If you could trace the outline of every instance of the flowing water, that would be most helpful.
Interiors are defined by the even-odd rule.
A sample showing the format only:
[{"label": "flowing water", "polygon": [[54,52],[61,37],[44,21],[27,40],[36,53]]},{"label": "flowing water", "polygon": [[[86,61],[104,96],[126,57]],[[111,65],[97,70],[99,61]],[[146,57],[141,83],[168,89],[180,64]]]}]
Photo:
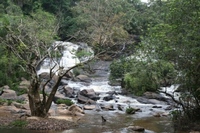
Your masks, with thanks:
[{"label": "flowing water", "polygon": [[[123,95],[120,95],[121,90],[120,86],[110,86],[108,83],[109,70],[109,66],[110,62],[100,61],[94,65],[96,72],[92,76],[92,82],[86,85],[85,83],[80,82],[66,81],[70,87],[78,91],[85,89],[93,89],[97,93],[99,93],[100,98],[97,102],[96,109],[102,104],[105,105],[109,105],[109,104],[113,105],[114,109],[113,111],[107,111],[101,110],[97,111],[95,110],[89,111],[85,111],[86,115],[82,117],[80,121],[78,121],[77,127],[69,130],[53,132],[48,130],[48,133],[130,133],[134,131],[128,131],[127,127],[131,125],[140,126],[145,128],[145,133],[174,133],[170,118],[169,116],[161,117],[153,117],[154,114],[159,113],[170,113],[164,109],[169,105],[162,102],[157,103],[156,106],[160,106],[162,108],[152,108],[156,104],[145,104],[138,102],[135,98]],[[63,52],[63,56],[61,60],[58,64],[69,67],[80,61],[78,59],[71,55],[73,53],[66,50],[70,48],[71,51],[79,49],[71,43],[67,43]],[[39,133],[35,131],[5,129],[0,129],[0,133]],[[48,63],[51,62],[47,60],[43,64],[37,74],[44,72],[49,72],[49,66],[53,65]],[[118,93],[113,100],[107,101],[103,101],[103,97],[109,95],[106,93],[111,91],[114,91]],[[136,113],[132,115],[127,115],[125,112],[126,108],[130,106],[134,108],[138,108],[142,111]],[[123,107],[123,111],[118,110],[117,108],[119,105]],[[102,115],[107,121],[103,123],[101,117]],[[76,104],[77,103],[76,99],[72,99]],[[171,88],[164,88],[167,89],[173,90],[172,86]],[[75,58],[75,61],[71,60]],[[79,105],[82,106],[84,105]]]},{"label": "flowing water", "polygon": [[[159,113],[169,113],[169,111],[164,110],[168,105],[166,103],[160,102],[157,103],[156,106],[160,106],[161,108],[152,108],[156,104],[144,104],[139,102],[134,98],[123,95],[120,95],[121,90],[120,86],[111,86],[108,84],[109,68],[110,62],[98,61],[93,65],[93,69],[96,70],[94,74],[90,75],[92,80],[91,84],[87,84],[80,82],[66,81],[70,87],[77,91],[80,91],[84,89],[92,89],[99,94],[100,98],[96,104],[96,109],[100,108],[100,105],[112,105],[115,110],[111,111],[105,111],[101,110],[97,111],[86,111],[86,115],[78,122],[78,126],[75,128],[70,130],[62,131],[62,133],[103,133],[101,132],[108,133],[127,133],[132,131],[127,130],[127,126],[133,125],[140,126],[145,128],[145,133],[169,133],[173,132],[173,128],[172,128],[170,119],[168,116],[164,117],[153,117],[154,114]],[[62,44],[60,41],[59,44],[65,46],[64,53],[62,58],[59,64],[61,64],[61,62],[64,67],[73,66],[76,62],[80,62],[77,58],[71,55],[74,51],[78,49],[74,44],[68,43]],[[138,108],[142,111],[132,115],[127,115],[125,112],[126,108],[130,106],[134,108]],[[114,99],[109,101],[104,101],[103,98],[109,94],[106,93],[111,91],[114,91],[120,94],[116,94]],[[39,72],[45,72],[47,67],[42,66]],[[103,124],[101,117],[102,115],[107,121]],[[119,105],[123,107],[123,111],[118,110],[117,108]],[[171,87],[172,88],[163,88],[171,91],[175,88]],[[76,99],[71,99],[77,104]],[[90,49],[86,51],[92,51]],[[79,106],[84,106],[83,104]],[[75,59],[75,61],[72,60]],[[86,48],[88,47],[83,47]]]}]

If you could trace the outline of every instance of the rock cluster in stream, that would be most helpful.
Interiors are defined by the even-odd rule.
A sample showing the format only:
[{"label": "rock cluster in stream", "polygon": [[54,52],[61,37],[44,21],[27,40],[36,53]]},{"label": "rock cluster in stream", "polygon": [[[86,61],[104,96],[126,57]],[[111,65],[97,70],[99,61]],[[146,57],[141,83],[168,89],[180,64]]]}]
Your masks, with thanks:
[{"label": "rock cluster in stream", "polygon": [[[54,98],[54,104],[59,99],[72,99],[76,101],[80,105],[81,105],[83,110],[108,111],[114,111],[114,110],[122,112],[126,112],[126,106],[118,103],[118,94],[123,95],[118,92],[114,91],[106,92],[106,94],[102,97],[100,93],[95,92],[94,89],[89,88],[87,89],[80,90],[80,88],[73,88],[68,85],[68,81],[71,80],[78,83],[83,84],[88,87],[91,83],[91,78],[85,75],[79,75],[75,77],[70,73],[69,73],[64,76],[61,82],[57,92]],[[3,123],[8,126],[11,121],[16,119],[19,117],[10,117],[14,114],[18,116],[22,114],[30,114],[30,110],[28,104],[28,98],[27,94],[21,95],[22,96],[17,96],[16,92],[10,89],[9,86],[4,86],[2,91],[0,89],[0,98],[5,99],[20,100],[25,102],[27,104],[22,104],[14,102],[9,106],[4,107],[4,112],[9,111],[11,115],[8,115],[11,119],[7,120],[3,118],[5,117],[0,118],[0,123]],[[74,126],[74,123],[66,120],[62,120],[50,118],[46,119],[42,119],[38,120],[27,119],[29,124],[25,128],[36,130],[62,130],[67,129]],[[162,110],[170,110],[174,108],[173,103],[170,99],[164,97],[159,94],[150,92],[146,92],[142,97],[132,97],[136,99],[141,103],[148,104],[154,104],[151,109],[154,114],[148,114],[153,116],[158,117],[169,115],[166,113],[155,112],[152,110],[159,108],[163,108],[162,106],[158,106],[158,104],[168,104],[169,106]],[[66,115],[71,113],[66,105],[56,105],[56,111],[52,109],[49,111],[51,115],[59,114]],[[56,76],[45,86],[46,93],[51,92],[51,87],[55,84]],[[18,88],[25,89],[29,86],[29,81],[23,79]],[[39,75],[43,82],[48,79],[49,75],[48,73],[42,73]],[[133,107],[135,111],[130,114],[135,114],[135,112],[142,112],[142,109]],[[79,110],[72,114],[80,115],[85,114]],[[131,126],[129,129],[135,131],[138,127]],[[97,101],[100,100],[106,101],[99,104],[97,104]],[[110,102],[112,99],[114,103]],[[0,106],[1,111],[3,107]],[[138,130],[142,130],[144,128],[140,127],[142,128]],[[130,103],[127,101],[127,105]],[[105,104],[105,102],[109,102]]]}]

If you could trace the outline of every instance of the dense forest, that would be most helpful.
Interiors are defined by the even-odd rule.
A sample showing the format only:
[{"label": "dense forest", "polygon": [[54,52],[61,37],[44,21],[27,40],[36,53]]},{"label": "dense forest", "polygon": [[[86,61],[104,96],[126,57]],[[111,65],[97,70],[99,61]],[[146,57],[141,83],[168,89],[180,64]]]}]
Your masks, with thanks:
[{"label": "dense forest", "polygon": [[[200,121],[200,116],[199,112],[200,106],[200,33],[200,0],[152,0],[148,3],[143,3],[139,0],[45,0],[1,0],[0,5],[0,67],[0,87],[4,85],[9,85],[13,89],[17,90],[22,76],[36,83],[35,67],[46,57],[51,55],[46,51],[52,44],[53,41],[57,40],[75,42],[84,42],[91,46],[100,57],[113,57],[110,67],[111,72],[110,77],[110,81],[114,83],[120,79],[123,88],[136,95],[141,95],[146,91],[159,91],[159,88],[175,84],[180,85],[177,91],[182,92],[179,100],[172,99],[183,109],[172,112],[175,127],[183,129],[190,128],[190,126],[198,125]],[[34,116],[39,112],[32,112]],[[37,88],[37,83],[32,86]]]}]

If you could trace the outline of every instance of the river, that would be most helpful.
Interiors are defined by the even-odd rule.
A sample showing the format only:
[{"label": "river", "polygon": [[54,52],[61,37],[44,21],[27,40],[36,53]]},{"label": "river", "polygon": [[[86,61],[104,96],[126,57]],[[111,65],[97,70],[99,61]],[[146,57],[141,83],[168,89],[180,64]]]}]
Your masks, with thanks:
[{"label": "river", "polygon": [[[85,116],[83,116],[77,124],[77,127],[69,130],[61,131],[46,131],[46,133],[130,133],[134,131],[129,131],[127,127],[131,125],[140,126],[145,128],[145,133],[174,133],[173,128],[170,117],[169,115],[164,115],[160,117],[153,116],[158,113],[163,114],[169,114],[170,111],[165,110],[169,105],[165,103],[154,100],[152,104],[149,103],[147,104],[139,102],[137,99],[131,96],[122,95],[121,92],[122,91],[120,86],[110,86],[108,83],[109,70],[109,66],[110,62],[98,61],[93,66],[94,70],[96,70],[94,74],[90,75],[92,82],[88,84],[82,82],[66,81],[70,87],[76,90],[80,91],[84,89],[92,89],[99,94],[100,98],[96,104],[96,109],[101,105],[112,105],[114,110],[110,111],[100,110],[85,110]],[[65,50],[62,59],[60,62],[63,66],[67,66],[65,64],[72,66],[78,61],[71,61],[76,58],[70,54],[73,52],[66,52]],[[0,133],[38,133],[38,131],[31,131],[16,129],[0,129]],[[48,66],[51,66],[47,60],[41,67],[38,71],[38,75],[43,72],[48,72],[49,70]],[[129,115],[125,113],[126,108],[130,106],[141,110],[135,114]],[[109,94],[106,93],[112,91],[116,91],[115,99],[106,101],[102,98]],[[103,124],[101,117],[102,115],[107,121]],[[120,106],[124,107],[122,111],[116,108],[120,105]],[[72,99],[75,103],[81,106],[85,106],[77,103],[76,99]],[[173,90],[173,87],[167,89]],[[69,46],[66,46],[66,49],[69,48]],[[160,108],[153,108],[157,106]],[[70,48],[72,44],[70,43]]]}]

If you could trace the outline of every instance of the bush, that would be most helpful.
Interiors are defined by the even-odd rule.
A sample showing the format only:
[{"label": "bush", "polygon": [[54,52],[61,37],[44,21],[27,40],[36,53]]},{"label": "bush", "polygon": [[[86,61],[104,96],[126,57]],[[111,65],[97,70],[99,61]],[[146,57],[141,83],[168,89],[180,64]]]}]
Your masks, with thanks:
[{"label": "bush", "polygon": [[2,104],[7,103],[7,100],[3,99],[0,99],[0,105],[4,105]]},{"label": "bush", "polygon": [[16,120],[12,122],[11,125],[12,126],[16,127],[21,128],[27,125],[27,121],[23,120]]},{"label": "bush", "polygon": [[124,79],[125,83],[125,88],[130,90],[135,93],[134,94],[138,95],[142,95],[144,92],[148,91],[152,91],[154,92],[158,90],[161,86],[163,81],[166,81],[174,79],[176,77],[176,73],[172,63],[167,62],[163,61],[154,61],[154,62],[147,63],[149,62],[138,62],[137,64],[133,64],[132,67],[131,72],[130,72],[126,74]]},{"label": "bush", "polygon": [[125,75],[128,71],[129,73],[131,69],[131,64],[132,64],[131,60],[124,58],[123,58],[119,60],[115,60],[111,63],[110,68],[110,72],[109,79],[110,81],[115,80],[121,78],[125,77],[124,76],[124,73]]},{"label": "bush", "polygon": [[68,106],[72,106],[70,105],[75,104],[69,99],[59,99],[55,102],[58,104],[66,104]]},{"label": "bush", "polygon": [[128,108],[126,108],[126,114],[135,114],[135,110],[136,111],[134,108],[130,107]]},{"label": "bush", "polygon": [[80,69],[78,68],[74,68],[73,71],[74,76],[78,76],[80,73]]}]

